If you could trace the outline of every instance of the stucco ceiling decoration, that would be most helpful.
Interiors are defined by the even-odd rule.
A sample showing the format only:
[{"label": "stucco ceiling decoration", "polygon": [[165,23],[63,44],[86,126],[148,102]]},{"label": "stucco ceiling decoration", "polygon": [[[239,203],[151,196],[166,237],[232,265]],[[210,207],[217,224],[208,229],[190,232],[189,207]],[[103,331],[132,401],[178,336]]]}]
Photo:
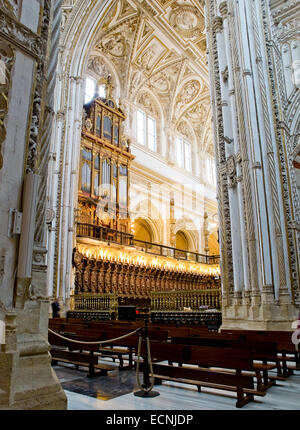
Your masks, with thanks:
[{"label": "stucco ceiling decoration", "polygon": [[209,98],[205,100],[197,103],[198,104],[193,105],[191,109],[186,112],[186,116],[190,121],[205,124],[208,118],[210,118],[210,105]]},{"label": "stucco ceiling decoration", "polygon": [[153,71],[155,67],[163,56],[167,51],[166,47],[164,45],[157,37],[153,36],[150,41],[149,40],[145,46],[139,51],[135,60],[135,65],[139,68],[143,69],[143,71],[149,74]]},{"label": "stucco ceiling decoration", "polygon": [[186,83],[184,84],[176,98],[176,100],[174,108],[173,117],[175,121],[181,117],[182,115],[182,111],[187,109],[190,104],[195,101],[196,97],[200,94],[201,85],[199,81],[194,79],[195,80],[190,80]]},{"label": "stucco ceiling decoration", "polygon": [[104,53],[108,53],[113,56],[118,57],[123,57],[127,54],[129,49],[126,40],[125,36],[121,32],[117,32],[104,37],[100,43],[99,47]]},{"label": "stucco ceiling decoration", "polygon": [[158,92],[164,94],[168,94],[171,88],[171,85],[169,79],[167,75],[164,71],[160,71],[152,77],[150,79],[150,87],[155,89]]},{"label": "stucco ceiling decoration", "polygon": [[155,100],[150,95],[148,92],[143,91],[138,95],[137,99],[137,103],[143,106],[146,111],[156,117],[160,116],[159,115],[159,109],[156,104]]},{"label": "stucco ceiling decoration", "polygon": [[[111,75],[117,77],[122,84],[120,98],[130,103],[137,103],[150,113],[160,118],[163,112],[165,124],[174,130],[180,126],[182,135],[198,137],[200,128],[204,134],[203,128],[210,110],[201,108],[205,100],[209,102],[209,92],[206,84],[207,78],[207,68],[202,69],[203,59],[204,21],[203,12],[199,3],[192,0],[186,0],[186,2],[150,0],[146,2],[137,0],[118,0],[112,7],[104,20],[105,25],[101,29],[97,36],[88,64],[88,70],[100,77],[110,71]],[[188,122],[194,131],[188,131]]]},{"label": "stucco ceiling decoration", "polygon": [[189,140],[192,141],[193,137],[193,133],[191,129],[191,128],[186,121],[187,120],[183,120],[178,124],[177,129],[178,132]]},{"label": "stucco ceiling decoration", "polygon": [[91,71],[95,78],[96,77],[106,76],[112,73],[104,62],[99,56],[95,55],[89,58],[87,68],[90,73]]},{"label": "stucco ceiling decoration", "polygon": [[146,21],[144,21],[141,27],[141,34],[140,43],[143,44],[147,38],[153,34],[154,30]]},{"label": "stucco ceiling decoration", "polygon": [[171,12],[169,20],[172,27],[181,35],[185,38],[189,39],[201,36],[204,29],[204,17],[196,7],[190,6],[179,6]]}]

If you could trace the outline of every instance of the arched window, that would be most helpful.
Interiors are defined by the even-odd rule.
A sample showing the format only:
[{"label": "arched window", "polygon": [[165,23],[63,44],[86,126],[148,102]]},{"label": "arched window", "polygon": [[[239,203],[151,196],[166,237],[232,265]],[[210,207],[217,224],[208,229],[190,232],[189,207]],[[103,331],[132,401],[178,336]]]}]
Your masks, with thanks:
[{"label": "arched window", "polygon": [[156,143],[156,120],[148,115],[142,110],[138,109],[136,112],[136,138],[138,143],[148,148],[153,151],[156,151],[157,146]]},{"label": "arched window", "polygon": [[95,96],[96,90],[101,98],[105,98],[106,96],[106,92],[105,85],[103,84],[99,85],[97,89],[97,84],[96,79],[88,76],[86,77],[85,88],[85,99],[84,104],[89,103]]},{"label": "arched window", "polygon": [[215,164],[214,160],[212,157],[208,157],[206,161],[206,173],[208,181],[208,182],[215,186],[216,186],[216,179]]},{"label": "arched window", "polygon": [[92,78],[88,77],[86,78],[85,93],[85,103],[87,103],[91,101],[94,98],[96,85],[96,80]]},{"label": "arched window", "polygon": [[192,156],[191,151],[191,144],[187,141],[181,138],[182,137],[177,137],[175,141],[176,153],[176,160],[178,165],[183,168],[189,171],[192,171],[192,167],[191,156]]}]

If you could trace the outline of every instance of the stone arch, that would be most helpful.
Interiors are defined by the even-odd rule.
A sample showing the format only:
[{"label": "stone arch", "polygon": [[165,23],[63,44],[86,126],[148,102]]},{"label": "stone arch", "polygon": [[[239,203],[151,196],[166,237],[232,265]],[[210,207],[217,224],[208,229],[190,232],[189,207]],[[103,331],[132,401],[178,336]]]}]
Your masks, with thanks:
[{"label": "stone arch", "polygon": [[183,230],[178,230],[175,235],[176,243],[175,247],[182,250],[189,251],[189,241],[185,231]]},{"label": "stone arch", "polygon": [[147,199],[143,199],[141,200],[139,199],[132,203],[131,216],[131,224],[133,227],[135,219],[143,220],[147,225],[151,232],[152,240],[153,243],[161,243],[163,236],[163,229],[164,227],[162,218],[160,213],[154,204],[150,201],[151,207],[151,216],[149,216],[149,208],[148,203],[149,203]]},{"label": "stone arch", "polygon": [[[112,78],[112,82],[114,86],[114,98],[117,102],[121,95],[121,89],[120,78],[114,64],[104,55],[95,50],[94,49],[88,59],[87,69],[86,70],[86,74],[98,79],[104,75],[111,74]],[[98,65],[99,71],[97,71],[97,60],[102,62],[103,66],[102,67]],[[103,69],[101,72],[100,67]]]},{"label": "stone arch", "polygon": [[135,228],[134,235],[135,239],[142,240],[148,242],[154,242],[153,228],[150,224],[148,220],[144,218],[137,217],[134,221],[134,230]]},{"label": "stone arch", "polygon": [[[88,62],[90,56],[95,54],[94,46],[108,16],[113,16],[116,3],[112,0],[105,0],[101,2],[90,2],[90,0],[83,0],[75,4],[65,24],[60,43],[62,48],[59,53],[58,70],[59,79],[56,89],[54,110],[56,114],[56,124],[52,139],[52,146],[57,156],[57,168],[60,172],[58,178],[53,179],[52,188],[57,188],[57,195],[54,196],[52,205],[56,208],[55,229],[49,244],[49,285],[53,285],[53,293],[65,299],[69,297],[70,291],[70,269],[72,265],[72,251],[76,243],[76,236],[73,221],[76,217],[78,180],[77,170],[79,165],[80,143],[82,116],[82,108],[84,101],[84,83],[83,79],[87,72]],[[165,223],[152,220],[156,233],[154,241],[162,243],[165,232]],[[162,128],[164,125],[164,113],[158,97],[147,88],[147,94],[150,94],[158,107]],[[191,249],[197,249],[197,240],[192,233],[187,232],[191,243]],[[161,147],[157,150],[162,153],[166,152],[163,146],[165,142],[161,142]],[[198,75],[194,78],[202,82]],[[110,65],[112,72],[115,68]]]},{"label": "stone arch", "polygon": [[[164,117],[163,110],[160,102],[155,94],[148,88],[143,88],[139,90],[139,91],[136,95],[133,101],[133,103],[138,104],[143,107],[147,110],[147,105],[143,103],[142,99],[145,94],[153,104],[156,109],[157,110],[153,112],[154,115],[159,116],[163,119]],[[150,113],[152,111],[148,110],[149,114]]]},{"label": "stone arch", "polygon": [[[49,241],[48,256],[49,274],[48,278],[49,286],[49,295],[58,296],[66,301],[70,296],[71,282],[72,252],[76,242],[75,228],[69,228],[75,218],[75,211],[77,207],[78,172],[80,150],[82,115],[82,109],[84,102],[84,78],[87,72],[88,60],[93,50],[96,37],[113,5],[114,0],[105,0],[101,2],[93,2],[93,4],[88,0],[84,0],[76,3],[65,25],[61,40],[62,49],[59,56],[57,70],[59,78],[56,88],[54,111],[56,115],[55,131],[52,135],[52,143],[60,168],[60,176],[58,180],[61,184],[57,190],[56,201],[51,202],[53,206],[57,208],[55,218],[56,232]],[[57,183],[55,179],[52,186],[57,187]]]},{"label": "stone arch", "polygon": [[174,229],[174,233],[175,237],[178,232],[182,232],[185,236],[187,240],[188,244],[188,250],[192,252],[197,252],[199,239],[197,236],[197,231],[196,227],[193,222],[193,221],[187,218],[181,218],[181,219],[177,221]]}]

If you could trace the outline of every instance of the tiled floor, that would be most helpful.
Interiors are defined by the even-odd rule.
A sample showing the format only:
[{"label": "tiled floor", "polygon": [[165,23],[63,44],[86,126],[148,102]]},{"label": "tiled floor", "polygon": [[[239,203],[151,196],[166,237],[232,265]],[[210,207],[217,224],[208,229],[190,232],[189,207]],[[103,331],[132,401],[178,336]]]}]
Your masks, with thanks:
[{"label": "tiled floor", "polygon": [[[106,376],[91,378],[86,378],[86,370],[76,370],[73,366],[61,365],[54,367],[68,398],[68,410],[75,410],[237,410],[235,406],[235,393],[206,388],[202,388],[202,392],[198,394],[197,387],[190,385],[180,384],[173,382],[164,382],[160,385],[154,387],[153,389],[161,394],[153,398],[142,398],[132,395],[138,389],[135,370],[127,370],[119,371],[117,363],[112,363],[108,357],[105,362],[116,366],[116,368]],[[276,386],[270,387],[265,397],[255,397],[255,401],[244,406],[241,410],[300,410],[300,372],[297,372],[285,381],[278,381]],[[142,382],[142,374],[140,377]]]}]

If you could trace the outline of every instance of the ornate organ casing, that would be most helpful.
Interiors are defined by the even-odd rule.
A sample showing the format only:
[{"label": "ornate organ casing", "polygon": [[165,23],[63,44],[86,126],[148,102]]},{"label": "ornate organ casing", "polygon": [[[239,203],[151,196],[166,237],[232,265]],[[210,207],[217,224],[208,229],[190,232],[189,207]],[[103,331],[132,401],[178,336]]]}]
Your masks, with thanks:
[{"label": "ornate organ casing", "polygon": [[122,124],[125,119],[123,112],[117,106],[114,100],[110,98],[106,99],[97,97],[84,106],[84,118],[82,130],[80,162],[78,203],[79,207],[79,223],[105,227],[126,233],[130,233],[129,197],[129,180],[130,162],[134,157],[130,152],[129,141],[122,136]]}]

